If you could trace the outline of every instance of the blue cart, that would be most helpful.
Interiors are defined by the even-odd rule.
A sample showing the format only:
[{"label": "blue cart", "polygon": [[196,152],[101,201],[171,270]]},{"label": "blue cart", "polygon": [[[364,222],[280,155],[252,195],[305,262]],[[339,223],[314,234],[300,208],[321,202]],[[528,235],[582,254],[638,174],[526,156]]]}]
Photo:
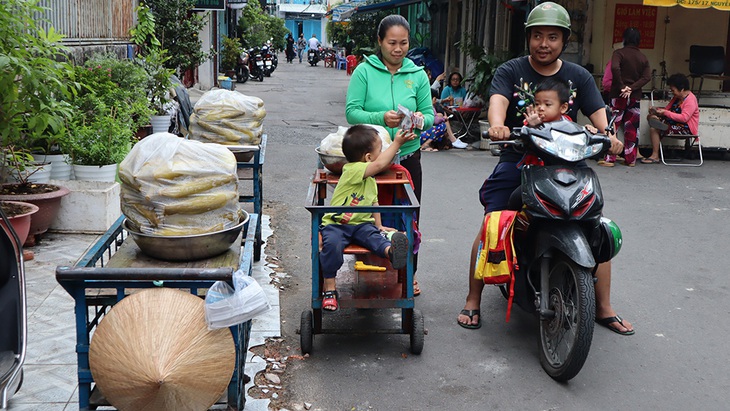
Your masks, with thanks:
[{"label": "blue cart", "polygon": [[[249,221],[243,232],[244,241],[236,241],[229,250],[218,256],[194,262],[168,262],[153,259],[142,254],[133,241],[127,241],[127,234],[122,225],[125,217],[121,217],[112,226],[92,247],[75,267],[56,267],[56,279],[75,300],[77,369],[79,388],[79,410],[86,411],[109,405],[95,386],[93,377],[90,371],[88,354],[91,333],[111,307],[125,297],[131,289],[159,287],[160,281],[164,287],[187,289],[194,295],[202,295],[198,290],[210,288],[215,281],[226,281],[232,285],[232,274],[238,268],[251,275],[256,231],[247,228],[257,226],[260,217],[256,214],[250,214]],[[243,376],[251,326],[251,321],[230,328],[236,347],[236,363],[235,370],[227,391],[227,409],[243,411],[245,403],[245,394]]]},{"label": "blue cart", "polygon": [[[401,172],[389,170],[375,177],[380,193],[387,192],[392,194],[391,205],[367,206],[332,206],[327,204],[327,195],[337,183],[339,176],[319,168],[313,177],[307,197],[305,208],[311,213],[312,279],[311,310],[306,310],[301,314],[300,333],[300,344],[302,353],[307,354],[312,352],[314,334],[360,334],[364,333],[387,334],[410,334],[410,351],[414,354],[420,354],[423,348],[425,332],[423,314],[418,310],[414,309],[413,274],[414,214],[420,207],[407,177]],[[381,212],[384,224],[391,226],[406,233],[409,243],[408,260],[405,268],[398,270],[393,269],[388,260],[381,258],[362,247],[351,244],[345,248],[345,254],[355,255],[357,260],[369,265],[384,267],[385,271],[358,271],[337,276],[339,296],[338,303],[341,308],[372,309],[401,309],[401,318],[400,327],[392,329],[353,329],[323,328],[322,319],[322,296],[323,278],[320,271],[319,258],[319,228],[324,214],[332,212]]]},{"label": "blue cart", "polygon": [[[239,194],[239,203],[253,203],[253,213],[262,216],[263,198],[263,167],[265,159],[265,153],[267,141],[267,135],[263,133],[260,144],[256,145],[227,146],[236,156],[239,181],[239,192],[243,186],[242,181],[250,181],[252,186],[250,191]],[[262,238],[261,229],[262,222],[260,217],[255,227],[254,261],[259,261],[261,256]]]}]

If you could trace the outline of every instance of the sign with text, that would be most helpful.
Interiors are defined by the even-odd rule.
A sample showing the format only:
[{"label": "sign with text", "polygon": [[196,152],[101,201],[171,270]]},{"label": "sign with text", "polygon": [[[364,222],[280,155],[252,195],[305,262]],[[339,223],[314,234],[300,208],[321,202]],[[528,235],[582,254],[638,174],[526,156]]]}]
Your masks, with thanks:
[{"label": "sign with text", "polygon": [[633,27],[639,30],[641,38],[639,48],[646,49],[653,49],[655,41],[657,11],[656,7],[632,4],[616,4],[612,43],[621,43],[623,40],[623,33],[628,27]]},{"label": "sign with text", "polygon": [[194,9],[197,10],[225,10],[226,6],[226,0],[195,0],[195,4]]}]

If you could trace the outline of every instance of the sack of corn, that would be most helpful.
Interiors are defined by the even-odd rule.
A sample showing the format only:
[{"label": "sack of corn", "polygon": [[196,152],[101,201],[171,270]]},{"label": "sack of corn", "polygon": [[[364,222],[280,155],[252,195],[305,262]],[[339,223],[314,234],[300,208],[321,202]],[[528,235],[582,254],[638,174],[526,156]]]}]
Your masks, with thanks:
[{"label": "sack of corn", "polygon": [[259,144],[263,133],[262,122],[266,114],[263,101],[257,97],[249,96],[236,92],[223,89],[207,91],[194,106],[194,111],[190,117],[190,139],[210,143],[217,143],[225,145],[254,145]]},{"label": "sack of corn", "polygon": [[220,231],[238,225],[242,214],[238,198],[237,164],[234,155],[226,147],[216,144],[207,144],[183,139],[168,133],[156,133],[137,143],[119,166],[119,177],[122,182],[121,191],[121,208],[130,223],[130,227],[144,234],[161,235],[190,235]]}]

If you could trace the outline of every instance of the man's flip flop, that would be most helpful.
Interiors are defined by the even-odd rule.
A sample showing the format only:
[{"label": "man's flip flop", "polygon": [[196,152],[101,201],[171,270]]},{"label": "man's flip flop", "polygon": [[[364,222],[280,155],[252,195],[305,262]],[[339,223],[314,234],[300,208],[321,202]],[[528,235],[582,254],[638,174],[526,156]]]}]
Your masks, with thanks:
[{"label": "man's flip flop", "polygon": [[623,332],[614,327],[609,325],[613,323],[618,323],[625,327],[621,318],[617,314],[616,316],[600,319],[596,319],[596,323],[605,327],[616,333],[622,335],[626,335],[626,336],[635,334],[635,330],[632,330]]},{"label": "man's flip flop", "polygon": [[479,309],[473,310],[469,310],[463,309],[465,310],[461,310],[460,315],[464,315],[469,317],[470,321],[473,321],[473,316],[478,315],[479,317],[476,324],[466,324],[462,323],[457,320],[457,322],[461,327],[469,329],[479,329],[481,326],[481,315]]},{"label": "man's flip flop", "polygon": [[656,164],[660,163],[660,160],[648,157],[640,160],[641,163],[644,164]]}]

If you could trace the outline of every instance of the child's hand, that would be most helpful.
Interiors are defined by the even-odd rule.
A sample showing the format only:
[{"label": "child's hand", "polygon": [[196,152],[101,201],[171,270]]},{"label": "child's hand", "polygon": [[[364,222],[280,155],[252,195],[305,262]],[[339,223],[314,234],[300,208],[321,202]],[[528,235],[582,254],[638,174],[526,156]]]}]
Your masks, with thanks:
[{"label": "child's hand", "polygon": [[590,133],[594,134],[598,133],[598,129],[591,124],[586,124],[585,127]]},{"label": "child's hand", "polygon": [[398,231],[394,228],[385,226],[380,225],[382,226],[378,226],[378,229],[382,232],[387,232]]},{"label": "child's hand", "polygon": [[405,131],[399,128],[395,135],[394,142],[397,142],[401,145],[408,141],[410,141],[416,138],[416,136],[413,132],[409,131]]},{"label": "child's hand", "polygon": [[532,127],[536,127],[543,123],[542,122],[542,121],[534,106],[528,106],[526,109],[525,119],[527,122],[528,126]]}]

